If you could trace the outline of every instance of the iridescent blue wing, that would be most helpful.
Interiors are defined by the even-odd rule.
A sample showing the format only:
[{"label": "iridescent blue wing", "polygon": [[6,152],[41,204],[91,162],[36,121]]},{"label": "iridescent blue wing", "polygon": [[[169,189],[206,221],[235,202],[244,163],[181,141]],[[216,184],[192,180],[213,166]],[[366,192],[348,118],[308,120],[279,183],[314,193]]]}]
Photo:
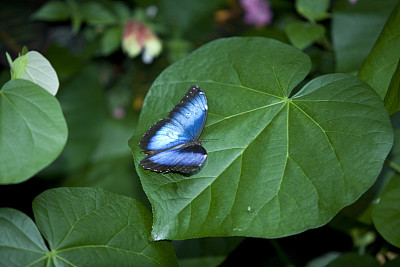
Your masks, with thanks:
[{"label": "iridescent blue wing", "polygon": [[208,108],[205,94],[200,87],[194,85],[190,87],[188,91],[177,106],[169,113],[169,118],[160,120],[147,131],[140,143],[140,147],[147,150],[143,153],[150,154],[154,154],[155,151],[161,151],[192,141],[197,141],[204,127],[206,121]]},{"label": "iridescent blue wing", "polygon": [[169,171],[185,173],[189,173],[201,167],[206,160],[207,156],[207,151],[200,145],[195,144],[187,146],[184,145],[177,148],[170,149],[162,151],[156,154],[148,156],[141,161],[140,165],[147,169],[158,172],[169,172]]}]

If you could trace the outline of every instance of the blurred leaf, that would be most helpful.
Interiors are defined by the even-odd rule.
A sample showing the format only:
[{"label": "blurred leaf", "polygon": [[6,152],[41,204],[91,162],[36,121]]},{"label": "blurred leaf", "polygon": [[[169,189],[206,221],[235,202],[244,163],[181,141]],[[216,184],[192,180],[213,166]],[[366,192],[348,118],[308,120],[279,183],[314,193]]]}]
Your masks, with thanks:
[{"label": "blurred leaf", "polygon": [[167,48],[168,54],[168,58],[171,63],[175,62],[187,56],[194,48],[192,43],[188,41],[181,39],[174,39],[167,42],[167,44],[168,50]]},{"label": "blurred leaf", "polygon": [[387,186],[382,196],[378,205],[373,209],[372,216],[373,221],[375,226],[378,231],[387,241],[395,246],[400,247],[400,181],[400,175],[395,175]]},{"label": "blurred leaf", "polygon": [[381,33],[377,42],[368,56],[359,72],[358,76],[369,84],[373,88],[377,91],[381,98],[385,100],[385,104],[390,114],[400,110],[400,99],[399,95],[400,83],[400,72],[399,68],[400,50],[400,2],[393,11]]},{"label": "blurred leaf", "polygon": [[117,1],[112,1],[114,13],[118,16],[119,21],[124,22],[129,19],[131,18],[131,11],[125,4],[125,3]]},{"label": "blurred leaf", "polygon": [[122,119],[118,119],[107,118],[104,122],[104,126],[101,132],[99,133],[101,137],[94,152],[92,156],[92,160],[105,160],[123,156],[132,155],[128,145],[128,141],[130,138],[136,126],[138,118],[138,114],[134,113],[128,113],[126,117]]},{"label": "blurred leaf", "polygon": [[371,50],[379,35],[386,21],[398,0],[382,0],[378,1],[372,0],[368,0],[358,1],[356,5],[351,4],[346,0],[339,0],[335,2],[332,20],[332,35],[333,43],[336,55],[337,64],[336,69],[337,72],[347,72],[358,71]]},{"label": "blurred leaf", "polygon": [[90,1],[89,2],[85,2],[81,5],[83,17],[86,22],[90,25],[95,25],[93,26],[102,25],[107,25],[116,23],[118,20],[117,18],[110,8],[110,7],[100,2]]},{"label": "blurred leaf", "polygon": [[299,21],[293,21],[295,22],[290,22],[286,24],[285,30],[288,37],[291,43],[296,47],[300,49],[303,49],[312,44],[317,40],[324,36],[325,32],[325,27],[319,24],[305,22]]},{"label": "blurred leaf", "polygon": [[328,0],[317,0],[319,1],[311,0],[296,0],[296,8],[297,12],[312,22],[321,20],[325,19],[329,17],[329,13],[327,13],[328,7],[329,9],[330,1]]},{"label": "blurred leaf", "polygon": [[181,267],[190,267],[219,266],[234,249],[239,245],[243,238],[234,237],[236,238],[210,238],[194,239],[178,241],[173,242],[178,259],[179,265]]},{"label": "blurred leaf", "polygon": [[39,20],[50,21],[61,21],[66,20],[68,19],[70,15],[68,9],[68,7],[65,1],[60,1],[54,0],[44,4],[44,5],[31,16],[31,18]]},{"label": "blurred leaf", "polygon": [[[136,132],[130,142],[137,170],[144,189],[152,205],[154,214],[153,239],[182,239],[207,236],[250,236],[271,238],[290,235],[325,224],[342,208],[352,203],[373,184],[392,145],[393,133],[387,113],[379,96],[365,83],[356,77],[343,74],[326,75],[314,79],[292,96],[292,91],[304,78],[310,68],[310,59],[299,50],[274,40],[262,38],[231,38],[217,40],[202,47],[184,59],[167,68],[155,81],[146,97]],[[207,140],[213,139],[218,141],[203,143],[209,155],[207,162],[201,171],[188,177],[173,173],[161,174],[143,170],[137,163],[144,157],[138,144],[142,136],[154,122],[166,115],[181,98],[191,84],[197,84],[207,93],[209,110],[207,123],[201,138]],[[356,156],[358,164],[353,164]]]},{"label": "blurred leaf", "polygon": [[133,197],[148,207],[150,206],[142,188],[139,178],[135,171],[131,156],[127,155],[122,157],[116,157],[105,160],[97,160],[89,163],[81,170],[71,175],[63,182],[62,186],[73,187],[96,187],[103,188],[112,192],[131,197]]},{"label": "blurred leaf", "polygon": [[105,125],[100,133],[101,137],[96,148],[90,158],[90,162],[81,170],[69,176],[62,186],[69,186],[80,187],[84,186],[95,187],[100,187],[110,191],[132,197],[140,201],[144,204],[150,206],[141,186],[139,178],[134,168],[131,156],[131,152],[128,146],[128,141],[136,124],[137,117],[129,116],[121,120],[117,120],[109,118],[105,121]]},{"label": "blurred leaf", "polygon": [[111,54],[120,48],[121,44],[122,36],[122,28],[120,27],[111,27],[113,28],[109,28],[102,34],[101,39],[100,45],[101,47],[101,51],[102,55],[107,55]]},{"label": "blurred leaf", "polygon": [[170,24],[175,32],[183,31],[188,35],[198,40],[211,31],[213,18],[213,11],[227,1],[221,0],[209,0],[197,1],[175,0],[159,0],[159,7],[160,19]]},{"label": "blurred leaf", "polygon": [[77,2],[76,0],[66,0],[67,5],[70,10],[71,14],[72,30],[75,34],[79,32],[81,26],[83,21],[83,15],[81,7]]},{"label": "blurred leaf", "polygon": [[[67,48],[53,44],[50,45],[45,54],[47,58],[51,59],[52,64],[60,80],[64,86],[63,82],[72,76],[80,71],[84,61],[82,57],[79,57],[71,53]],[[68,62],[68,64],[65,63]]]},{"label": "blurred leaf", "polygon": [[39,86],[29,81],[17,79],[7,82],[0,91],[0,184],[18,183],[26,180],[48,165],[55,160],[62,150],[66,142],[67,136],[67,128],[63,114],[57,99]]},{"label": "blurred leaf", "polygon": [[354,253],[345,253],[340,256],[329,263],[326,267],[352,267],[356,266],[371,267],[378,267],[380,266],[376,259],[374,257],[367,255],[361,255]]},{"label": "blurred leaf", "polygon": [[[148,239],[151,229],[151,213],[136,200],[99,189],[83,188],[59,188],[46,191],[33,200],[33,209],[37,225],[48,243],[49,249],[44,246],[43,240],[38,234],[37,229],[27,216],[15,210],[7,209],[2,209],[0,214],[9,222],[3,225],[2,232],[10,233],[10,238],[1,240],[3,244],[0,248],[0,257],[6,266],[44,265],[51,263],[55,266],[65,266],[65,264],[76,266],[177,266],[177,261],[171,244],[165,241],[149,243]],[[26,252],[26,248],[34,247],[34,253]],[[32,243],[31,239],[35,240],[36,248]],[[19,224],[13,223],[15,219]]]},{"label": "blurred leaf", "polygon": [[24,56],[20,57],[27,57],[27,64],[24,72],[21,78],[22,79],[30,81],[40,86],[53,95],[56,95],[59,87],[59,83],[58,79],[57,74],[54,69],[46,58],[38,52],[34,51],[30,51]]},{"label": "blurred leaf", "polygon": [[334,251],[330,251],[318,257],[313,259],[307,263],[306,267],[318,267],[325,266],[330,262],[337,258],[337,257],[341,255],[341,253]]},{"label": "blurred leaf", "polygon": [[73,79],[64,84],[58,95],[68,125],[69,135],[65,149],[57,160],[46,171],[50,173],[69,173],[83,166],[88,162],[96,147],[100,138],[105,119],[105,107],[103,97],[103,90],[98,79],[98,71],[96,67],[92,65],[87,65]]}]

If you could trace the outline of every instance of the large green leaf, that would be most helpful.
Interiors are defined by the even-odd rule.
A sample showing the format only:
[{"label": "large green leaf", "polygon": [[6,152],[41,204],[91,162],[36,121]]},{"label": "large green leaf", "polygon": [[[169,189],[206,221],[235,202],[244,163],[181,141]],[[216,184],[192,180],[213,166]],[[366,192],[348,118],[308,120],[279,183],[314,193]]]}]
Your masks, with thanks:
[{"label": "large green leaf", "polygon": [[[236,236],[279,237],[297,233],[326,223],[343,207],[353,202],[373,184],[392,145],[393,133],[387,112],[380,98],[366,83],[351,75],[339,74],[326,75],[313,80],[292,96],[295,87],[303,80],[310,68],[310,59],[298,49],[274,40],[263,38],[232,38],[217,40],[202,47],[189,56],[166,69],[154,82],[146,98],[135,134],[130,142],[137,169],[145,191],[153,207],[154,222],[152,235],[154,239],[181,239],[206,236]],[[154,122],[165,116],[181,98],[191,84],[198,84],[207,93],[209,109],[208,119],[201,138],[217,140],[203,143],[208,152],[207,162],[201,171],[188,177],[177,174],[160,174],[145,170],[137,164],[144,157],[138,144],[142,136]]]},{"label": "large green leaf", "polygon": [[372,0],[368,0],[358,1],[357,4],[352,4],[347,0],[339,0],[335,2],[332,20],[332,36],[336,57],[336,71],[341,72],[347,72],[358,71],[361,67],[363,63],[377,39],[386,21],[394,7],[399,2],[396,0],[382,0],[378,1]]},{"label": "large green leaf", "polygon": [[85,188],[59,188],[49,190],[38,196],[33,203],[33,209],[37,226],[47,241],[49,248],[45,246],[44,241],[35,225],[27,216],[20,212],[12,209],[0,209],[0,225],[1,229],[0,248],[0,263],[4,266],[123,266],[178,266],[172,244],[163,241],[150,243],[148,238],[151,230],[151,213],[136,200],[105,191],[101,189]]},{"label": "large green leaf", "polygon": [[66,142],[67,136],[67,128],[65,120],[59,104],[56,98],[39,86],[29,81],[17,79],[8,82],[3,86],[0,93],[0,183],[4,184],[21,182],[31,177],[43,168],[50,164],[61,152]]},{"label": "large green leaf", "polygon": [[[399,67],[400,51],[400,2],[393,11],[372,51],[368,56],[359,72],[358,76],[369,84],[375,89],[382,99],[385,99],[385,103],[391,115],[392,114],[400,109],[399,84],[399,79],[400,71]],[[385,97],[389,94],[390,97]]]}]

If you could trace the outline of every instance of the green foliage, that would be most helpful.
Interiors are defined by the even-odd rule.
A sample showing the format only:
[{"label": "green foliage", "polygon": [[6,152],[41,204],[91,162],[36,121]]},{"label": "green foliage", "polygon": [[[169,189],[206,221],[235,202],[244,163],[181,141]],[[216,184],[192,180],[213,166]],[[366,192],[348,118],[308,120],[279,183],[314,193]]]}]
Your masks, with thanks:
[{"label": "green foliage", "polygon": [[[52,266],[75,265],[94,266],[118,266],[125,265],[129,262],[135,266],[177,266],[176,258],[174,254],[172,245],[168,242],[149,243],[148,238],[151,228],[151,213],[144,208],[138,201],[99,189],[83,188],[60,188],[46,191],[38,196],[33,203],[33,209],[37,226],[24,214],[12,209],[0,208],[0,223],[2,230],[8,234],[0,242],[0,258],[3,266],[17,266],[38,264]],[[38,228],[48,244],[47,248]]]},{"label": "green foliage", "polygon": [[[54,0],[50,1],[1,2],[0,37],[4,67],[0,75],[0,215],[0,266],[7,266],[220,266],[400,266],[400,182],[400,98],[399,1],[393,0],[325,0],[195,1],[173,0],[130,1],[90,0]],[[208,153],[207,163],[199,172],[189,175],[146,171],[137,163],[144,157],[138,144],[144,133],[159,119],[165,118],[192,84],[200,85],[207,95],[209,110],[205,128],[200,138]],[[147,49],[155,45],[163,48],[159,56],[150,58]],[[136,50],[142,58],[129,58],[123,52]]]},{"label": "green foliage", "polygon": [[67,136],[67,127],[59,104],[56,98],[39,86],[29,81],[19,79],[15,79],[6,83],[2,88],[0,92],[0,163],[0,184],[18,183],[26,180],[51,163],[61,152],[66,142]]},{"label": "green foliage", "polygon": [[[153,84],[145,101],[139,122],[137,133],[130,142],[136,163],[143,159],[138,144],[142,134],[152,123],[165,114],[191,84],[197,84],[204,89],[209,99],[209,114],[202,138],[217,140],[203,144],[208,152],[208,163],[198,174],[187,177],[175,174],[158,174],[144,170],[136,164],[145,191],[153,207],[154,217],[153,236],[154,240],[171,239],[183,239],[207,236],[232,236],[283,237],[325,224],[342,208],[352,203],[373,184],[392,145],[393,134],[387,113],[378,95],[365,83],[353,76],[340,74],[325,75],[311,81],[296,93],[292,91],[304,78],[310,68],[310,62],[307,56],[294,48],[274,40],[258,38],[232,38],[212,42],[165,70]],[[357,157],[358,165],[353,164],[353,157]],[[358,168],[359,163],[365,168]]]},{"label": "green foliage", "polygon": [[400,110],[400,97],[399,93],[400,85],[400,71],[399,67],[400,53],[400,31],[398,25],[400,25],[400,2],[393,11],[375,45],[368,56],[359,72],[358,76],[372,86],[384,101],[389,113],[392,114]]}]

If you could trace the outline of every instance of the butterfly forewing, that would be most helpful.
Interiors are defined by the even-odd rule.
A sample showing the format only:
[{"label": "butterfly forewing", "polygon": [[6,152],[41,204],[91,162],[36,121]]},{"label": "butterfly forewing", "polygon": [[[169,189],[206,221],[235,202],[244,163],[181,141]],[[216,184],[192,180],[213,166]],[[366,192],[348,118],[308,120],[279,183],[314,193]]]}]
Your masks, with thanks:
[{"label": "butterfly forewing", "polygon": [[171,120],[181,125],[190,136],[194,140],[198,139],[204,127],[207,115],[208,108],[205,94],[200,87],[196,86],[191,86],[186,94],[180,102],[169,114]]},{"label": "butterfly forewing", "polygon": [[169,118],[160,120],[148,130],[142,139],[139,146],[147,150],[143,153],[150,155],[144,159],[139,163],[146,169],[159,172],[168,171],[173,171],[187,173],[192,171],[200,167],[205,162],[207,154],[204,148],[200,146],[201,142],[198,139],[204,127],[206,121],[208,108],[205,94],[200,87],[194,85],[190,87],[188,91],[179,103],[169,114]]}]

